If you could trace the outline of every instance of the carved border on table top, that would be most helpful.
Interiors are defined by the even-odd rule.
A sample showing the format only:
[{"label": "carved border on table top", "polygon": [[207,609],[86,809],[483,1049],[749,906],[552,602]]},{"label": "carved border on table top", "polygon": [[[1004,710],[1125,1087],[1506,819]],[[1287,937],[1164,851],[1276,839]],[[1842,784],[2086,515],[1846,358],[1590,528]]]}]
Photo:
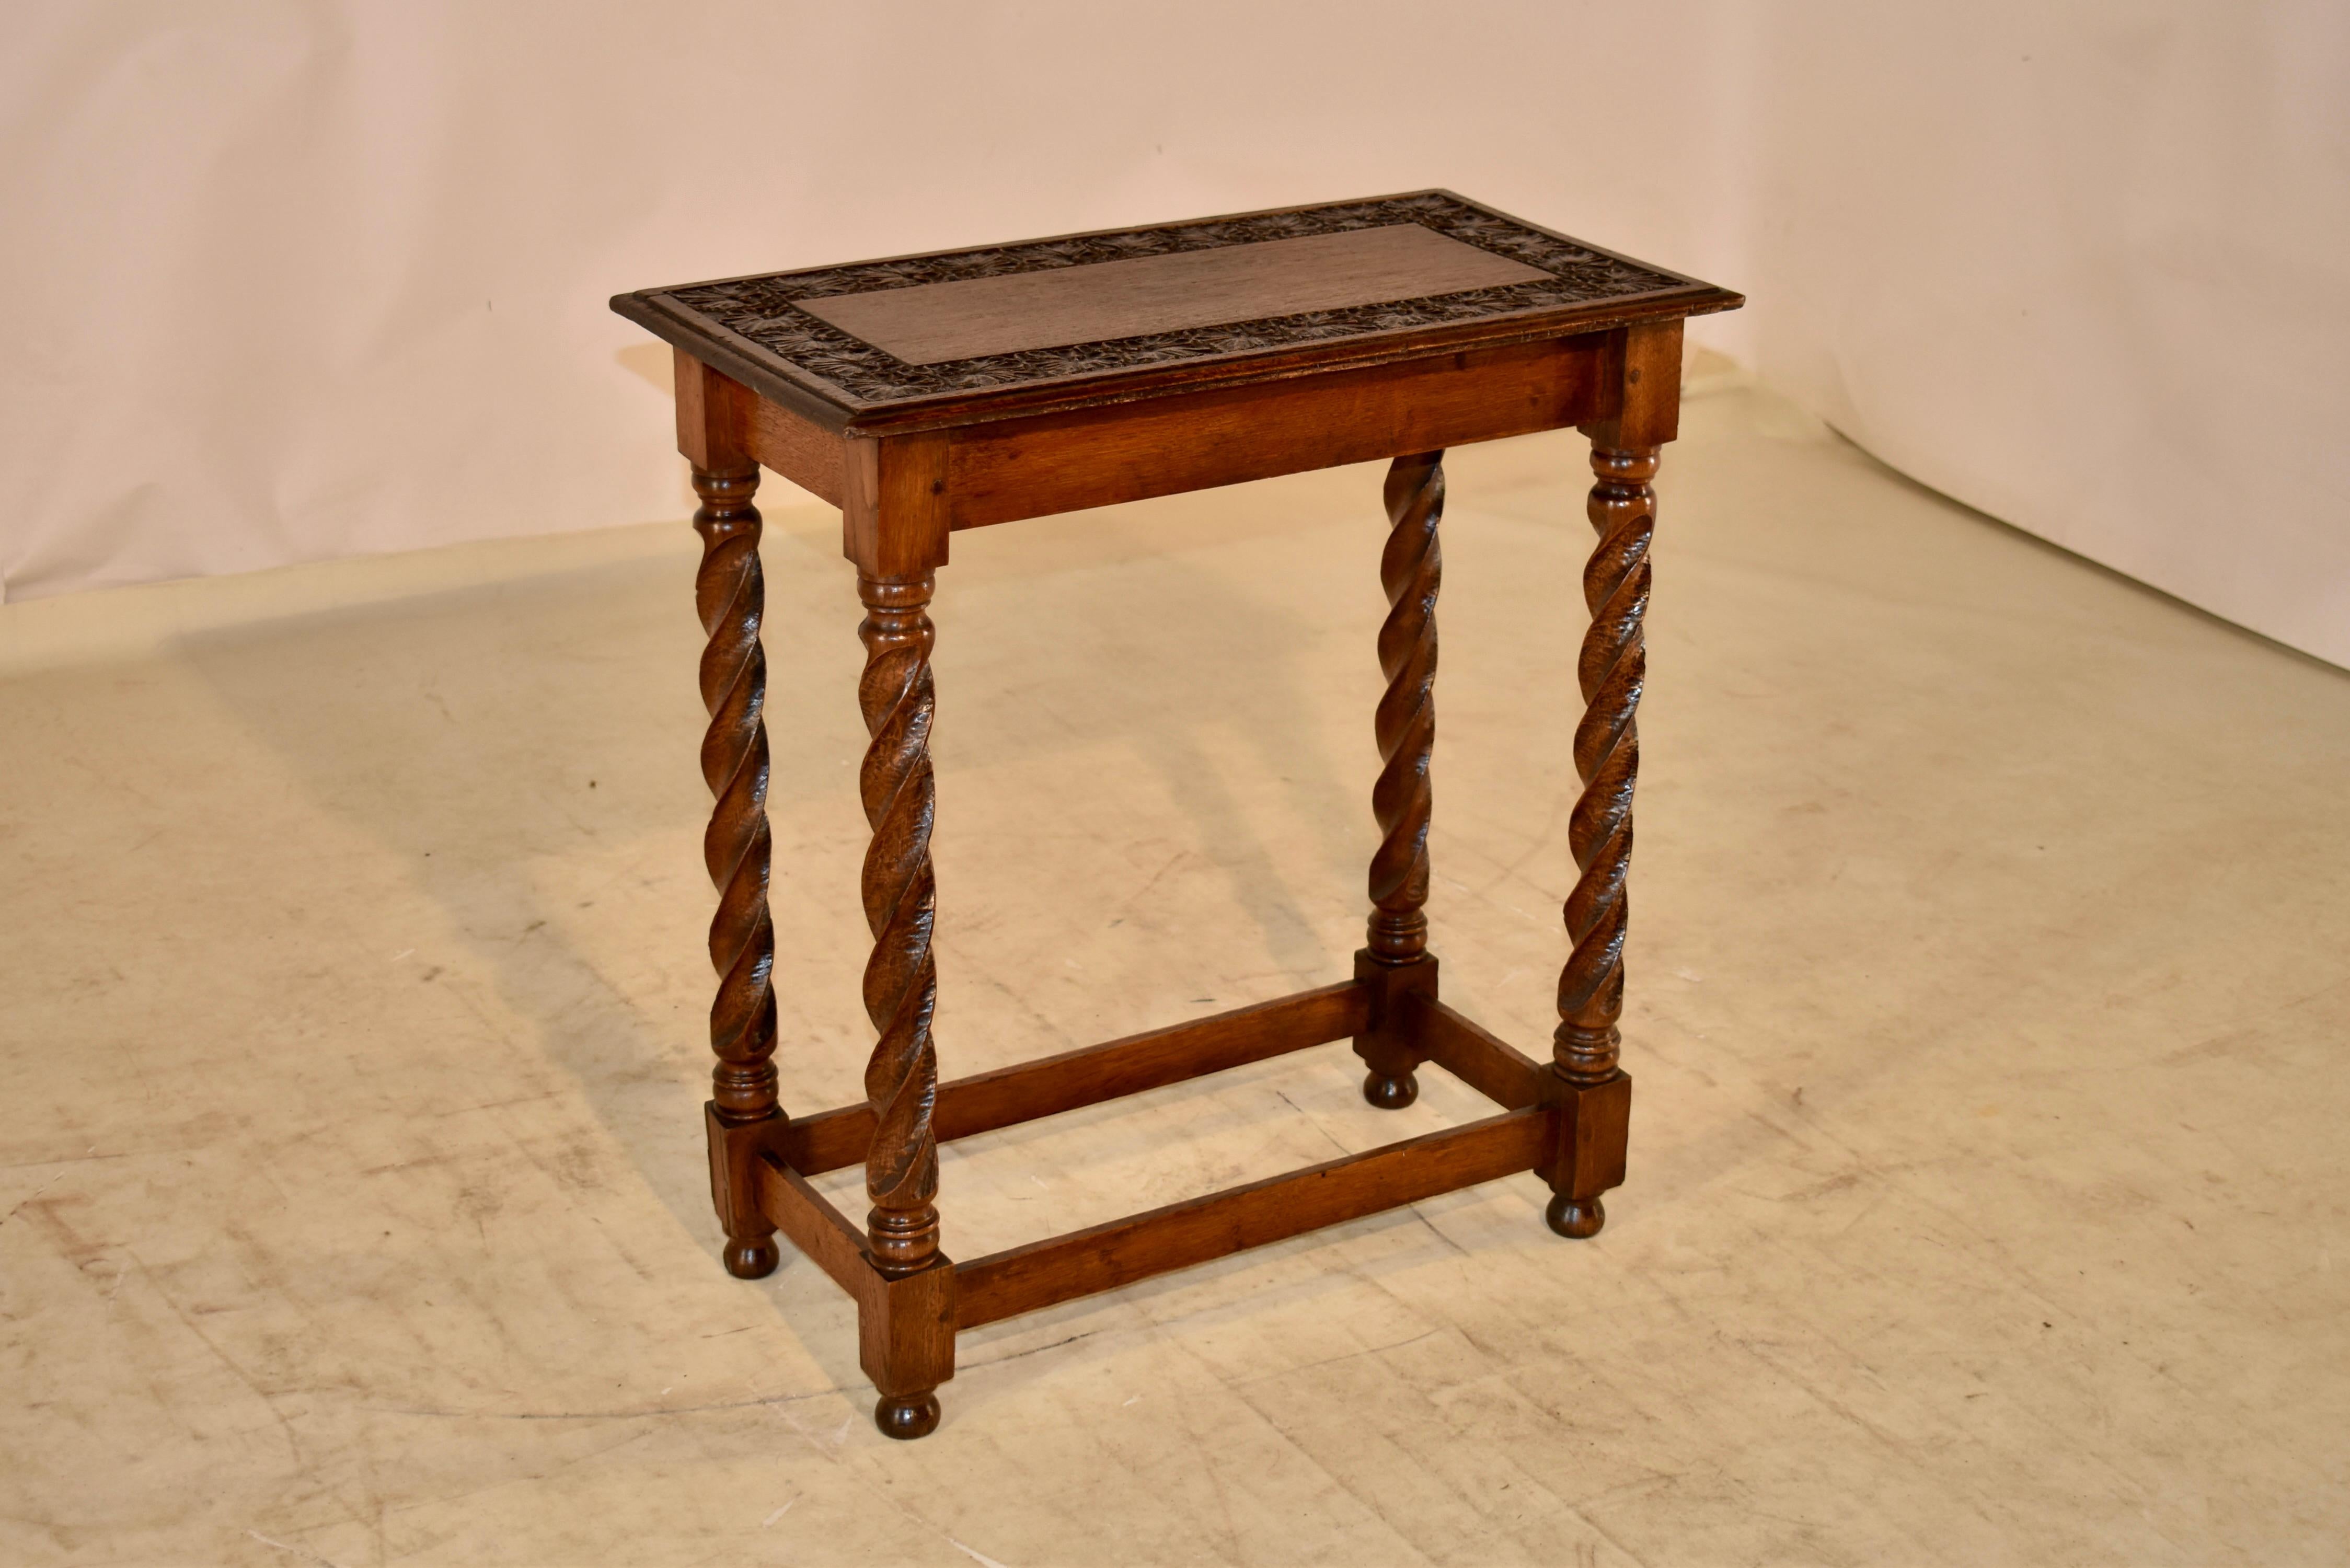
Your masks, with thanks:
[{"label": "carved border on table top", "polygon": [[[993,388],[1459,321],[1545,306],[1566,306],[1680,286],[1685,281],[1525,227],[1446,195],[1430,194],[973,250],[940,255],[780,274],[671,290],[675,302],[862,400],[876,402]],[[1543,270],[1550,278],[1412,299],[914,366],[797,307],[804,300],[1387,226],[1412,222],[1468,244]]]}]

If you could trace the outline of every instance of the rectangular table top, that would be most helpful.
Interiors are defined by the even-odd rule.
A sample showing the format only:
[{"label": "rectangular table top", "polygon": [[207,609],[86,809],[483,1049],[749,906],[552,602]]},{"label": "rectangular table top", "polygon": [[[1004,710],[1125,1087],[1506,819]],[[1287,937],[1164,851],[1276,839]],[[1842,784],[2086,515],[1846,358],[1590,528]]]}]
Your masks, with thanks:
[{"label": "rectangular table top", "polygon": [[736,379],[830,430],[943,424],[1268,379],[1736,307],[1738,295],[1534,226],[1441,190],[1429,192],[744,277],[619,295],[612,308]]}]

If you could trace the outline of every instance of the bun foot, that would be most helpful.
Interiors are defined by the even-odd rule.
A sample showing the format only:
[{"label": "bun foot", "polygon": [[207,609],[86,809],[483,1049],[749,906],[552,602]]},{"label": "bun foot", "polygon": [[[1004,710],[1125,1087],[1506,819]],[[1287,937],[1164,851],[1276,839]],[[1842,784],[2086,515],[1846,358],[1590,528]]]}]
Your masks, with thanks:
[{"label": "bun foot", "polygon": [[775,1238],[771,1235],[753,1241],[730,1239],[723,1252],[724,1264],[729,1273],[739,1279],[748,1280],[764,1278],[775,1272],[780,1262],[780,1249]]},{"label": "bun foot", "polygon": [[1409,1073],[1394,1077],[1374,1070],[1366,1076],[1363,1093],[1367,1103],[1381,1109],[1400,1109],[1414,1103],[1418,1094],[1416,1076]]},{"label": "bun foot", "polygon": [[1606,1214],[1599,1198],[1575,1199],[1559,1193],[1552,1198],[1545,1210],[1546,1223],[1556,1234],[1572,1239],[1587,1239],[1597,1234],[1605,1224]]},{"label": "bun foot", "polygon": [[941,1417],[941,1406],[934,1390],[926,1390],[911,1396],[879,1397],[875,1408],[875,1424],[883,1436],[900,1440],[910,1440],[926,1436],[935,1429]]}]

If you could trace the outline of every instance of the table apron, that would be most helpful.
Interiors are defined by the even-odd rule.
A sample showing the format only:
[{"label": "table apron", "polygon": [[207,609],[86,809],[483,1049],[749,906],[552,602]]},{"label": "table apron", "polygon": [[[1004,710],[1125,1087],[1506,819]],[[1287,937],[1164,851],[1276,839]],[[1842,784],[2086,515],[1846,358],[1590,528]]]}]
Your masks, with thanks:
[{"label": "table apron", "polygon": [[947,457],[950,526],[963,529],[1333,466],[1429,452],[1593,421],[1609,415],[1610,334],[1596,334],[1454,353],[1262,384],[954,428]]}]

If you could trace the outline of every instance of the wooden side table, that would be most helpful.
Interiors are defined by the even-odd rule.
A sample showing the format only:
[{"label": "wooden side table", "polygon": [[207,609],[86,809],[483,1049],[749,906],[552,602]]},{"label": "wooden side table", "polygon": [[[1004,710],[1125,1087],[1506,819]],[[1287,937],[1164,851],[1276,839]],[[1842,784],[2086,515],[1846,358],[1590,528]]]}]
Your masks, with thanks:
[{"label": "wooden side table", "polygon": [[[777,1229],[855,1297],[882,1432],[910,1438],[934,1429],[957,1331],[1523,1170],[1548,1182],[1550,1227],[1575,1238],[1600,1230],[1602,1192],[1623,1179],[1630,1084],[1617,1064],[1627,880],[1658,452],[1676,433],[1683,317],[1738,306],[1740,296],[1437,191],[656,289],[616,297],[612,307],[675,346],[678,433],[699,496],[703,774],[716,799],[704,856],[721,900],[712,924],[714,1096],[705,1108],[713,1195],[732,1273],[755,1279],[778,1265]],[[1371,793],[1382,840],[1370,863],[1368,938],[1349,980],[1277,1001],[941,1085],[934,1053],[931,596],[954,530],[1378,458],[1390,459],[1382,577],[1391,606],[1377,647],[1388,682],[1373,721],[1384,764]],[[1592,556],[1575,754],[1583,783],[1568,836],[1581,876],[1563,911],[1569,939],[1550,1062],[1534,1062],[1441,1002],[1425,919],[1443,449],[1573,424],[1593,440]],[[752,503],[763,465],[840,506],[865,609],[860,704],[871,738],[858,781],[872,835],[861,885],[874,945],[863,993],[877,1035],[862,1103],[795,1118],[779,1107],[775,1065],[759,513]],[[940,1248],[936,1144],[1350,1036],[1367,1070],[1365,1096],[1381,1107],[1411,1103],[1419,1064],[1434,1061],[1498,1104],[1485,1120],[974,1260],[952,1262]],[[806,1179],[861,1161],[872,1208],[861,1227],[833,1209]]]}]

